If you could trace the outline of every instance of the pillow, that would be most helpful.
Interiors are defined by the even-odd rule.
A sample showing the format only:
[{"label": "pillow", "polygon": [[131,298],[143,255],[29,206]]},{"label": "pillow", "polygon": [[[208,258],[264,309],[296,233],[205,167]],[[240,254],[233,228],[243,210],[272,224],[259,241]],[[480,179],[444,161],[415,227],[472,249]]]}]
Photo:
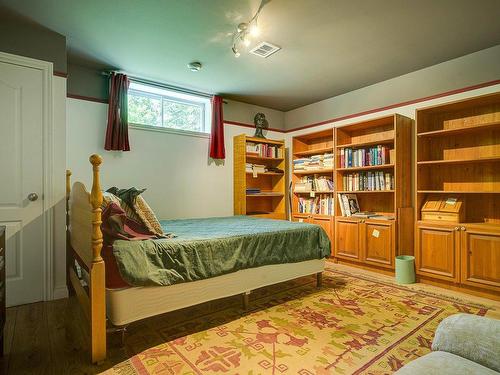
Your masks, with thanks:
[{"label": "pillow", "polygon": [[140,223],[142,222],[141,218],[139,217],[132,207],[131,207],[119,197],[109,192],[103,192],[103,202],[101,208],[104,211],[108,204],[113,203],[115,203],[122,208],[128,218],[137,222]]},{"label": "pillow", "polygon": [[146,228],[155,234],[163,236],[164,234],[163,230],[160,223],[157,218],[153,211],[147,203],[142,196],[138,195],[134,202],[134,210],[146,227]]}]

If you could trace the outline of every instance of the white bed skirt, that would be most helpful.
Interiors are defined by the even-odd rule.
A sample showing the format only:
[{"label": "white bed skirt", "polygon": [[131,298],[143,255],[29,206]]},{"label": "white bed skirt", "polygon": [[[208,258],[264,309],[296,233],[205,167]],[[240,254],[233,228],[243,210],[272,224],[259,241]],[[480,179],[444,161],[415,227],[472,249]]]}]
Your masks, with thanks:
[{"label": "white bed skirt", "polygon": [[150,287],[134,287],[119,289],[106,289],[107,315],[113,325],[119,326],[153,316],[217,299],[244,293],[262,287],[321,272],[325,269],[325,259],[265,266],[243,270],[209,279],[166,286]]}]

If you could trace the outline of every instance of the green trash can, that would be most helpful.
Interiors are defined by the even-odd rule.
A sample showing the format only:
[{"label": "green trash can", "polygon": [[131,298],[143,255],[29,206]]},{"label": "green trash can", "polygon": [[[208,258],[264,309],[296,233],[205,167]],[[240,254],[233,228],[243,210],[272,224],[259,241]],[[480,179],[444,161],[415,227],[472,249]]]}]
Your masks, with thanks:
[{"label": "green trash can", "polygon": [[395,275],[397,284],[410,284],[415,283],[415,260],[414,256],[402,255],[400,256],[396,256],[396,260]]}]

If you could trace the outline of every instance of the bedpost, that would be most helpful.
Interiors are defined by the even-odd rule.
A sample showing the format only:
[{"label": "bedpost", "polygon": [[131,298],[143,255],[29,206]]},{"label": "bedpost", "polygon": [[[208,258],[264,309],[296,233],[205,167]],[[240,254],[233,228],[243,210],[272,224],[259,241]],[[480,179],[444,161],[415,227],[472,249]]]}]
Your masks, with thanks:
[{"label": "bedpost", "polygon": [[66,276],[68,292],[70,295],[73,294],[73,289],[70,278],[70,270],[73,266],[74,260],[73,255],[71,250],[70,225],[69,202],[71,190],[71,178],[72,172],[68,169],[66,172]]},{"label": "bedpost", "polygon": [[318,289],[322,288],[323,278],[323,274],[322,272],[318,272],[317,274],[316,272],[316,286]]},{"label": "bedpost", "polygon": [[91,308],[90,309],[91,354],[93,363],[97,363],[103,361],[106,357],[106,317],[105,294],[105,266],[101,254],[103,239],[101,229],[101,206],[103,198],[100,185],[99,176],[99,167],[102,162],[101,156],[94,154],[90,156],[89,160],[93,168],[93,179],[92,188],[90,196],[90,202],[92,206],[92,257],[90,273],[90,288],[89,288]]}]

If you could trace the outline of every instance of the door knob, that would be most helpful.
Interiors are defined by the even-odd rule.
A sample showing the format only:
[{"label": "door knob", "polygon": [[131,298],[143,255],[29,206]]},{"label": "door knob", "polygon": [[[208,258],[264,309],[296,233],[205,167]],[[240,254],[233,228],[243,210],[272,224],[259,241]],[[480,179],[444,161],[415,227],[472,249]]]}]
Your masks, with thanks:
[{"label": "door knob", "polygon": [[29,201],[36,201],[38,198],[38,194],[34,192],[31,193],[27,195],[29,196],[27,197]]}]

